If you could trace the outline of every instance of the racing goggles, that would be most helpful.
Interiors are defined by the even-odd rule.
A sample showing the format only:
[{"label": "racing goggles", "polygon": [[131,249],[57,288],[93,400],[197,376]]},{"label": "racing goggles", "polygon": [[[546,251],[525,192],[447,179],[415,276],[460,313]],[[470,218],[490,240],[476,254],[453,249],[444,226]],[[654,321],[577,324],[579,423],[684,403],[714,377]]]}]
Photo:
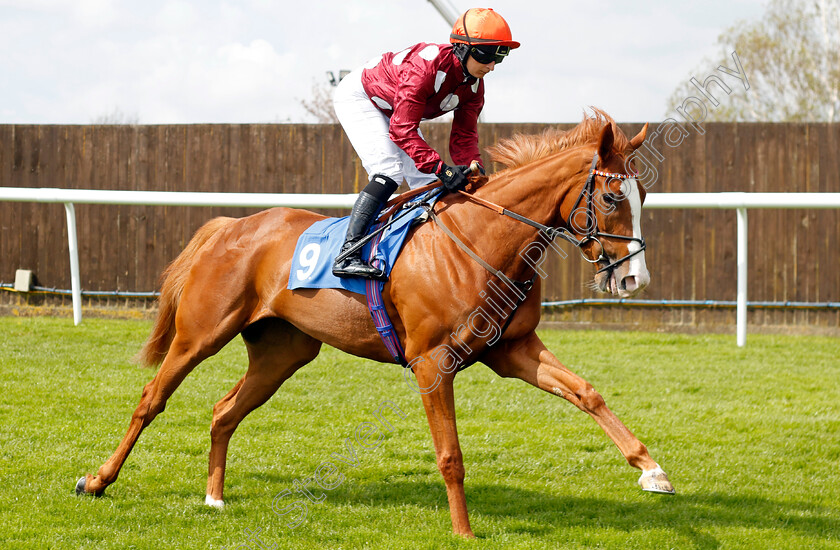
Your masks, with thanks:
[{"label": "racing goggles", "polygon": [[488,64],[495,61],[497,64],[501,63],[510,51],[510,46],[486,45],[473,45],[470,49],[470,55],[478,62],[482,64]]}]

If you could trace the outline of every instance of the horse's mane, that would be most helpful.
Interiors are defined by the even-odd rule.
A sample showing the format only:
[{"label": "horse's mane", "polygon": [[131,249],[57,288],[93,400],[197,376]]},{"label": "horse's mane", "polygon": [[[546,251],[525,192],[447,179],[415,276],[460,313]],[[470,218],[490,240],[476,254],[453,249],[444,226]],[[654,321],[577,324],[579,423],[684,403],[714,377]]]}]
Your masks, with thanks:
[{"label": "horse's mane", "polygon": [[583,120],[576,126],[569,130],[562,130],[555,128],[548,128],[540,134],[526,135],[516,133],[513,137],[500,140],[497,145],[488,148],[491,159],[504,165],[508,168],[513,168],[525,165],[565,149],[594,142],[597,140],[603,127],[607,124],[612,124],[616,150],[625,150],[630,142],[618,128],[614,120],[605,112],[597,108],[592,107],[593,114],[589,115],[584,112]]},{"label": "horse's mane", "polygon": [[[629,145],[629,141],[610,116],[600,109],[591,106],[592,116],[584,112],[583,120],[575,127],[566,131],[555,128],[548,128],[540,134],[516,134],[510,138],[501,139],[497,144],[487,149],[492,160],[511,168],[522,166],[565,149],[594,142],[598,139],[604,126],[608,124],[612,124],[616,150],[625,150]],[[388,202],[383,214],[377,219],[380,221],[386,220],[404,204],[413,198],[439,185],[439,180],[423,186],[397,195]],[[488,181],[488,176],[472,176],[467,191],[476,190]]]}]

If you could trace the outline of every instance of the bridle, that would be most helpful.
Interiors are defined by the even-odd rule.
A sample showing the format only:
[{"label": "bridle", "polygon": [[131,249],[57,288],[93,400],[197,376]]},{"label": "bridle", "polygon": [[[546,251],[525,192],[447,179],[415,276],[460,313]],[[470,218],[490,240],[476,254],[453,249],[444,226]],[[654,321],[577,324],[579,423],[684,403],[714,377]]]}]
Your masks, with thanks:
[{"label": "bridle", "polygon": [[[645,250],[646,246],[644,238],[606,233],[599,230],[594,202],[595,176],[624,180],[633,179],[637,176],[630,174],[620,174],[601,171],[596,168],[600,156],[595,151],[587,179],[580,193],[575,202],[566,224],[573,228],[573,220],[580,211],[582,202],[586,197],[586,207],[583,211],[587,220],[591,222],[586,229],[586,233],[582,238],[578,239],[573,232],[566,227],[553,227],[542,224],[489,201],[474,196],[463,191],[458,191],[472,201],[494,210],[500,214],[510,217],[540,230],[551,240],[560,237],[578,247],[582,257],[588,262],[593,264],[603,261],[609,264],[599,269],[597,273],[613,270],[617,266]],[[605,253],[601,238],[608,238],[639,243],[639,249],[631,252],[624,256],[610,263],[609,257]],[[600,248],[600,253],[596,259],[590,259],[582,248],[590,242],[596,242]]]},{"label": "bridle", "polygon": [[[620,174],[601,171],[595,168],[599,159],[597,151],[593,157],[588,177],[571,211],[567,225],[572,225],[572,221],[579,209],[582,200],[586,195],[587,203],[585,212],[587,221],[592,221],[587,233],[582,239],[576,239],[572,233],[563,227],[559,229],[566,231],[560,236],[576,245],[579,249],[583,258],[589,263],[608,262],[607,266],[600,268],[597,273],[612,270],[618,265],[645,250],[646,246],[644,238],[620,235],[601,232],[598,228],[597,217],[595,213],[594,196],[595,177],[600,176],[610,179],[628,180],[637,177],[632,174]],[[639,249],[629,253],[609,264],[609,259],[604,252],[604,247],[600,240],[602,237],[639,243]],[[581,248],[590,241],[596,242],[601,250],[599,257],[593,260],[588,258]]]},{"label": "bridle", "polygon": [[[592,225],[580,240],[566,227],[556,227],[548,226],[516,213],[490,201],[475,196],[462,190],[458,192],[471,201],[538,229],[552,242],[558,236],[577,246],[584,259],[591,264],[603,261],[609,262],[600,239],[602,237],[637,242],[640,248],[599,269],[597,273],[611,270],[623,262],[645,250],[645,242],[643,238],[630,237],[601,232],[598,228],[594,202],[594,181],[596,176],[626,180],[635,178],[635,175],[617,174],[596,170],[599,157],[596,151],[593,157],[588,177],[574,205],[566,224],[570,226],[582,200],[586,197],[586,216],[593,221]],[[516,289],[517,298],[500,333],[505,332],[514,317],[513,313],[524,303],[527,295],[539,275],[537,269],[530,280],[523,281],[511,280],[505,273],[491,265],[477,254],[442,222],[434,211],[435,203],[446,191],[441,191],[429,202],[422,201],[420,205],[434,222],[459,248],[490,273],[505,281],[508,287]],[[596,260],[589,260],[582,248],[590,241],[596,241],[602,250]],[[411,203],[405,203],[401,208],[407,208]],[[440,184],[432,183],[429,187]]]}]

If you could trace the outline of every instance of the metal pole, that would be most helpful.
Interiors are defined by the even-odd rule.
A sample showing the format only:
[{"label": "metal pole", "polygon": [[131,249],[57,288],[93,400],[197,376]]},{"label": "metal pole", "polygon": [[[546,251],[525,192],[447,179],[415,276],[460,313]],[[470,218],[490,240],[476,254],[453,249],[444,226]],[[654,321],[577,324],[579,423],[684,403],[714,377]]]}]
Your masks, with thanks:
[{"label": "metal pole", "polygon": [[73,310],[74,325],[78,325],[82,322],[81,301],[81,296],[78,251],[75,212],[73,203],[64,203],[66,214],[71,276],[71,283]]},{"label": "metal pole", "polygon": [[454,26],[458,16],[458,14],[453,12],[451,8],[451,5],[447,6],[440,0],[428,0],[435,8],[442,17],[450,27]]},{"label": "metal pole", "polygon": [[746,208],[736,208],[737,222],[737,294],[736,317],[736,330],[737,334],[736,339],[738,347],[744,347],[746,343],[747,327],[747,297],[748,275],[747,240],[748,235],[747,212]]}]

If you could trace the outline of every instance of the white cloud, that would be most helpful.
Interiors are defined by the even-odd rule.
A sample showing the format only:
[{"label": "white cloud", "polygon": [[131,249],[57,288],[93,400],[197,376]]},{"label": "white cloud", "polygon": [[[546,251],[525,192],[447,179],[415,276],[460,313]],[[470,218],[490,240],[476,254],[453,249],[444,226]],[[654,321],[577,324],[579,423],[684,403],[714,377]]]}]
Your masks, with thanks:
[{"label": "white cloud", "polygon": [[113,0],[74,0],[71,4],[73,8],[73,13],[77,21],[82,24],[89,27],[106,27],[115,21],[118,17],[118,13]]},{"label": "white cloud", "polygon": [[167,2],[157,12],[154,19],[156,27],[163,31],[168,31],[172,32],[185,31],[189,32],[200,19],[198,9],[188,2],[178,0]]},{"label": "white cloud", "polygon": [[[266,40],[258,39],[247,45],[236,43],[226,44],[217,50],[214,57],[189,64],[184,85],[193,92],[193,103],[206,109],[208,116],[212,116],[212,110],[219,107],[232,114],[225,117],[222,113],[221,117],[234,122],[237,115],[244,116],[250,121],[266,121],[272,119],[281,106],[276,103],[281,98],[290,99],[287,76],[294,73],[296,55],[289,53],[280,55]],[[170,90],[173,94],[177,94],[178,90]]]},{"label": "white cloud", "polygon": [[[152,0],[132,3],[109,0],[0,0],[0,74],[0,122],[37,123],[84,123],[115,109],[139,117],[141,123],[305,121],[300,99],[308,96],[313,83],[326,83],[325,72],[352,69],[386,50],[397,51],[415,42],[447,42],[449,29],[430,3],[417,0],[394,0],[385,5],[363,0],[322,0],[302,4],[269,0]],[[669,95],[706,56],[714,52],[717,34],[740,18],[761,14],[761,0],[714,0],[698,5],[653,0],[583,4],[566,1],[532,1],[497,0],[494,8],[509,20],[515,38],[524,44],[488,77],[485,121],[578,121],[582,108],[595,103],[622,120],[660,119]]]},{"label": "white cloud", "polygon": [[46,18],[56,18],[60,21],[65,21],[68,16],[74,24],[82,25],[86,27],[101,27],[111,23],[118,17],[118,11],[113,0],[0,0],[0,8],[7,8],[9,12],[18,11],[17,17],[38,14]]}]

